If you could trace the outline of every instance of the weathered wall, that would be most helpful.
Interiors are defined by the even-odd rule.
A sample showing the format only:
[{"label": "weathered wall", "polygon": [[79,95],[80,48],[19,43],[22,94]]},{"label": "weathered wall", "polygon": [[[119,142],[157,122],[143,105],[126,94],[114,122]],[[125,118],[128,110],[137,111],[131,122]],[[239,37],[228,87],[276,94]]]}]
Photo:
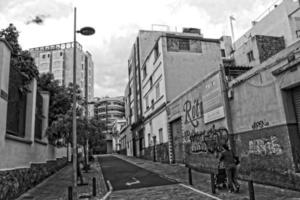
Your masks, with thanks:
[{"label": "weathered wall", "polygon": [[58,159],[44,163],[31,164],[29,168],[21,168],[3,171],[0,171],[0,200],[7,200],[14,199],[29,189],[33,187],[39,183],[47,177],[54,173],[66,165],[67,161],[66,158],[58,158]]},{"label": "weathered wall", "polygon": [[285,48],[285,46],[284,37],[275,37],[259,35],[256,35],[255,37],[259,54],[259,58],[260,62],[261,63],[277,53]]},{"label": "weathered wall", "polygon": [[264,35],[275,36],[279,37],[284,36],[286,45],[288,45],[292,44],[295,40],[295,33],[292,32],[291,22],[291,18],[288,17],[288,13],[289,14],[299,6],[299,5],[298,1],[288,0],[284,0],[283,3],[282,3],[275,8],[262,19],[257,22],[256,23],[253,27],[237,40],[235,43],[236,48],[243,45],[247,40],[248,40],[249,36],[260,35]]},{"label": "weathered wall", "polygon": [[177,96],[193,85],[200,80],[201,80],[208,74],[218,69],[222,63],[220,49],[220,44],[216,41],[208,41],[204,39],[202,40],[200,39],[201,48],[201,52],[179,51],[179,52],[167,50],[167,38],[163,37],[162,39],[163,51],[163,58],[165,74],[167,97],[167,101],[171,101]]},{"label": "weathered wall", "polygon": [[155,154],[155,161],[165,163],[169,163],[169,152],[168,147],[169,149],[169,144],[167,143],[162,143],[155,146],[156,147],[152,146],[148,147],[144,149],[144,155],[141,157],[148,160],[153,160],[154,162],[154,152]]},{"label": "weathered wall", "polygon": [[191,167],[201,171],[212,171],[216,170],[218,161],[217,157],[221,150],[221,145],[229,142],[229,136],[225,119],[224,108],[224,102],[221,90],[220,72],[217,71],[207,76],[207,77],[182,94],[173,101],[168,104],[168,121],[171,122],[176,118],[181,117],[181,123],[182,131],[177,131],[172,133],[173,141],[173,145],[175,142],[178,146],[182,142],[184,154],[184,162]]},{"label": "weathered wall", "polygon": [[[239,155],[241,160],[240,172],[240,176],[245,179],[252,180],[263,183],[296,189],[300,189],[299,178],[295,173],[299,166],[300,150],[299,146],[300,142],[299,130],[297,130],[296,120],[291,98],[291,88],[299,85],[300,81],[299,63],[300,54],[294,52],[300,46],[299,42],[274,55],[257,68],[249,71],[230,83],[233,97],[230,101],[231,114],[236,151]],[[287,58],[293,52],[295,56],[295,60],[289,62]]]}]

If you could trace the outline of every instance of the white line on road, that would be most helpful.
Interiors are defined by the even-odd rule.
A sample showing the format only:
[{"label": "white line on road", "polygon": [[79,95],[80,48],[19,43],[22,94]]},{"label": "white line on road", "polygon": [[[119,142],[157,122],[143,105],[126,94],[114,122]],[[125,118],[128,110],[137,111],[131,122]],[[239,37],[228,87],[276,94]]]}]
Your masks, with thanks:
[{"label": "white line on road", "polygon": [[183,184],[178,184],[184,187],[192,190],[196,192],[207,196],[214,199],[219,200],[223,200],[217,197],[204,192],[199,190],[187,185]]},{"label": "white line on road", "polygon": [[107,180],[107,183],[109,187],[109,191],[105,194],[106,195],[99,200],[106,200],[111,193],[113,189],[113,188],[109,180]]}]

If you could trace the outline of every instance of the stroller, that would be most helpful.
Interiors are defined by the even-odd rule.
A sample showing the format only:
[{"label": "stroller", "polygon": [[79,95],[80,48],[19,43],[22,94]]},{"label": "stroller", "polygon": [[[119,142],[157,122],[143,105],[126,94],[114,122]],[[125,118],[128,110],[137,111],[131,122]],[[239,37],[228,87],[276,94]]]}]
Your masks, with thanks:
[{"label": "stroller", "polygon": [[215,174],[215,188],[220,189],[226,189],[227,187],[227,178],[225,168],[223,165],[223,163],[219,163],[218,165],[217,174]]}]

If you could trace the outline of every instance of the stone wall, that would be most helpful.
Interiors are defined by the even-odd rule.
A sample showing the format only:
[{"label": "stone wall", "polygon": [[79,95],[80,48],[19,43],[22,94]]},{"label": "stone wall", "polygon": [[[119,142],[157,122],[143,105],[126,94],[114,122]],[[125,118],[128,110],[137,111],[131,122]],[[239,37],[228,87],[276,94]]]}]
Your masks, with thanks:
[{"label": "stone wall", "polygon": [[255,36],[257,44],[257,46],[259,54],[259,58],[260,62],[261,63],[277,53],[285,48],[285,44],[284,37],[276,37],[268,36],[259,35]]},{"label": "stone wall", "polygon": [[46,163],[32,163],[29,168],[23,168],[1,171],[0,172],[0,200],[6,200],[13,199],[19,196],[23,193],[36,185],[63,167],[67,164],[67,160],[64,156],[64,158],[59,158],[55,160],[51,161],[47,161]]}]

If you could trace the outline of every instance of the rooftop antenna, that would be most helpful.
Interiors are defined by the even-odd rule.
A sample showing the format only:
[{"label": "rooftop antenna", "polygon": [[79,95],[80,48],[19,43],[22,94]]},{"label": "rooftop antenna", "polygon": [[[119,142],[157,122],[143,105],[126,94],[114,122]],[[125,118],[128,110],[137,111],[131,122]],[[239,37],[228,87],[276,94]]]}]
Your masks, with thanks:
[{"label": "rooftop antenna", "polygon": [[232,21],[233,23],[233,19],[235,21],[236,20],[231,14],[230,18],[231,32],[232,36],[233,50],[235,50],[235,42],[234,44],[235,40],[234,33],[233,25]]}]

